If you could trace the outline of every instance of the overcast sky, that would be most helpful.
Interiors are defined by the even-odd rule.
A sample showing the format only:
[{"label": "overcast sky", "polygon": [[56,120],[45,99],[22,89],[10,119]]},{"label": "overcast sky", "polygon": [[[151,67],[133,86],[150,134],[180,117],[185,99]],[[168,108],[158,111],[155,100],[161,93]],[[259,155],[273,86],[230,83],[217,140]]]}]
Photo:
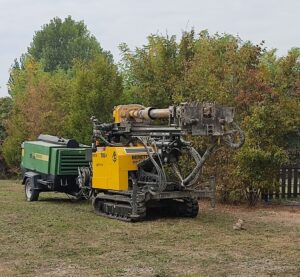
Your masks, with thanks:
[{"label": "overcast sky", "polygon": [[300,0],[294,0],[208,0],[119,0],[15,0],[0,0],[0,97],[8,94],[6,85],[9,75],[9,68],[15,58],[19,58],[21,54],[25,52],[31,41],[35,31],[39,30],[43,24],[48,23],[50,19],[56,16],[63,18],[70,15],[76,20],[84,20],[92,34],[96,36],[103,48],[112,52],[116,61],[120,59],[118,47],[120,43],[125,42],[132,48],[143,45],[146,41],[147,34],[158,33],[180,36],[181,32],[194,27],[197,32],[206,28],[211,34],[215,32],[237,34],[244,40],[252,40],[255,44],[265,39],[267,48],[278,48],[278,55],[285,55],[290,48],[300,46],[299,28],[300,24]]}]

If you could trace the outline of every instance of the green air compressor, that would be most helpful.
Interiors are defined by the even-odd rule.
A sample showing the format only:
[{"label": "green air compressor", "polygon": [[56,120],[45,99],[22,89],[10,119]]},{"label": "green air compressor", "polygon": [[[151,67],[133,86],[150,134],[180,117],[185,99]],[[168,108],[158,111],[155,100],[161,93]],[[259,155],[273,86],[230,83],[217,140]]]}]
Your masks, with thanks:
[{"label": "green air compressor", "polygon": [[90,146],[79,144],[76,140],[47,135],[40,135],[37,141],[25,141],[22,145],[22,160],[21,165],[23,173],[23,183],[25,186],[25,194],[27,201],[37,201],[41,192],[52,191],[66,193],[81,198],[87,198],[90,190],[83,185],[77,178],[82,175],[78,171],[82,167],[88,167],[91,159],[92,150]]}]

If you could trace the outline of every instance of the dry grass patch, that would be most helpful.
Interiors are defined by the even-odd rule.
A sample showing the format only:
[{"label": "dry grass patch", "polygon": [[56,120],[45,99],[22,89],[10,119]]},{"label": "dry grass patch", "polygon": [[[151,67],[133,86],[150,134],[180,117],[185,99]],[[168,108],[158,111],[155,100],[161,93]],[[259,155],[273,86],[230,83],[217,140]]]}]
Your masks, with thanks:
[{"label": "dry grass patch", "polygon": [[[298,209],[294,210],[262,207],[252,210],[243,207],[219,206],[213,210],[205,202],[201,204],[202,211],[196,219],[158,218],[135,224],[126,223],[97,216],[93,212],[90,202],[74,202],[62,194],[47,193],[41,194],[40,201],[31,203],[24,201],[23,188],[18,182],[0,181],[0,276],[229,276],[284,276],[298,276],[300,271],[300,213]],[[247,230],[243,231],[234,231],[231,226],[239,218],[244,218]]]}]

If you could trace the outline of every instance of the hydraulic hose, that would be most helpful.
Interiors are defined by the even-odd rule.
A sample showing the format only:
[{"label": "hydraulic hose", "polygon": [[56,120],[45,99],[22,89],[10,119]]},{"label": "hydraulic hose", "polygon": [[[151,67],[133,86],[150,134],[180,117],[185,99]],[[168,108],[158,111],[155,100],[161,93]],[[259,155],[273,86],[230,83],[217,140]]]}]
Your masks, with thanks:
[{"label": "hydraulic hose", "polygon": [[[182,181],[182,184],[187,187],[192,185],[196,180],[197,182],[197,176],[198,178],[200,173],[203,165],[208,158],[213,152],[215,147],[216,147],[217,143],[215,141],[215,143],[211,145],[207,148],[205,152],[199,161],[195,161],[197,162],[197,164],[190,174]],[[196,151],[195,149],[191,147],[190,149],[190,153],[194,152],[193,151],[192,149],[194,149]],[[191,156],[195,157],[194,155]]]},{"label": "hydraulic hose", "polygon": [[[159,177],[158,188],[158,192],[162,192],[165,189],[167,180],[166,181],[166,176],[162,167],[161,169],[160,167],[157,163],[153,157],[152,152],[151,154],[147,146],[142,137],[137,137],[137,138],[143,145],[151,161],[156,169],[157,172]],[[151,191],[150,192],[150,193],[155,194],[155,192]]]},{"label": "hydraulic hose", "polygon": [[228,146],[233,149],[237,149],[241,147],[244,144],[245,140],[245,135],[244,133],[238,125],[234,122],[232,123],[235,129],[237,130],[239,138],[239,142],[234,143],[231,139],[231,137],[229,136],[223,138],[223,142]]}]

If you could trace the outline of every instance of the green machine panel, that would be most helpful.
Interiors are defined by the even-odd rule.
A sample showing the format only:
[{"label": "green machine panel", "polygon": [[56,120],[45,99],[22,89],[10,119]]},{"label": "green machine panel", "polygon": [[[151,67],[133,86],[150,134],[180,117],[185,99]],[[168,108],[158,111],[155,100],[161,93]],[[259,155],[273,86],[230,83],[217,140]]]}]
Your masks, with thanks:
[{"label": "green machine panel", "polygon": [[55,163],[51,163],[50,172],[55,175],[71,175],[78,174],[78,167],[84,166],[88,166],[89,162],[86,157],[88,149],[84,148],[58,148],[56,149],[52,149],[52,154],[56,161]]},{"label": "green machine panel", "polygon": [[66,148],[66,146],[57,144],[40,141],[25,141],[22,145],[22,160],[21,165],[25,170],[30,170],[44,174],[59,175],[78,175],[78,167],[84,166],[88,166],[89,162],[88,155],[91,148],[87,146],[76,148]]}]

